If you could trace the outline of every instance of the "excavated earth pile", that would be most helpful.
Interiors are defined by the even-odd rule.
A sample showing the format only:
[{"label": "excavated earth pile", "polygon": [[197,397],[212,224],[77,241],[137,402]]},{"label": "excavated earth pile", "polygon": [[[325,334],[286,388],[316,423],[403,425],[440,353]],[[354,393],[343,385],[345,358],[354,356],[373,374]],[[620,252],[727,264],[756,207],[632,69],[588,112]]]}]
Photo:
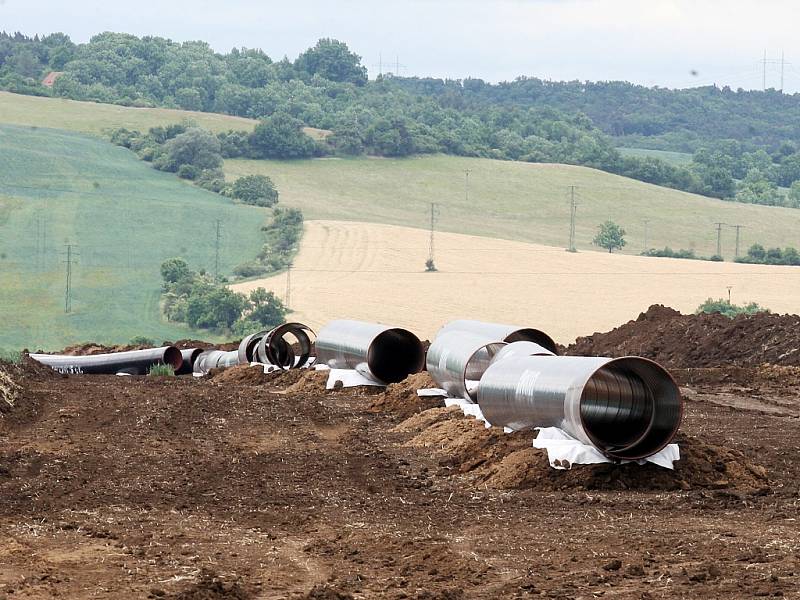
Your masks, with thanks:
[{"label": "excavated earth pile", "polygon": [[755,366],[767,363],[781,365],[800,366],[800,316],[767,314],[741,315],[731,319],[719,314],[683,315],[673,309],[655,304],[636,319],[606,333],[596,333],[591,336],[579,338],[565,350],[567,354],[589,356],[616,356],[635,355],[653,359],[668,368]]},{"label": "excavated earth pile", "polygon": [[[789,362],[765,366],[743,351],[736,368],[724,364],[734,349],[716,350],[696,331],[686,344],[708,347],[703,369],[688,368],[678,355],[678,323],[695,323],[696,317],[657,317],[655,308],[626,326],[641,348],[598,335],[579,341],[576,347],[648,355],[673,365],[686,397],[685,418],[678,440],[683,455],[673,472],[650,465],[592,465],[559,471],[549,468],[545,452],[530,447],[534,432],[503,433],[444,405],[441,398],[418,398],[415,390],[434,385],[424,372],[387,388],[324,389],[328,373],[297,370],[264,374],[260,368],[236,367],[204,377],[134,377],[61,375],[26,358],[21,365],[0,364],[0,598],[302,599],[623,598],[722,598],[796,596],[800,585],[800,522],[796,519],[800,495],[800,369]],[[765,333],[759,343],[780,357],[793,343]],[[707,335],[715,340],[728,325],[699,319]]]}]

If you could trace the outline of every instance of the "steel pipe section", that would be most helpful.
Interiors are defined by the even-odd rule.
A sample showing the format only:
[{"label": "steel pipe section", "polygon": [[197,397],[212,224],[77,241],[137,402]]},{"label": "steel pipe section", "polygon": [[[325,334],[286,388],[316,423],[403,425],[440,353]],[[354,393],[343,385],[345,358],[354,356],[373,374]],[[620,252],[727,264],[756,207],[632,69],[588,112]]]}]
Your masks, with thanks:
[{"label": "steel pipe section", "polygon": [[537,343],[525,341],[520,341],[507,344],[497,352],[492,360],[492,363],[511,357],[530,356],[555,356],[555,354]]},{"label": "steel pipe section", "polygon": [[192,374],[194,364],[198,357],[203,351],[201,348],[191,348],[180,350],[182,358],[182,364],[180,368],[174,372],[177,375]]},{"label": "steel pipe section", "polygon": [[259,362],[276,366],[282,369],[300,368],[308,365],[314,346],[312,338],[316,335],[309,327],[301,323],[292,322],[283,324],[262,336],[258,342],[256,353]]},{"label": "steel pipe section", "polygon": [[395,383],[403,381],[408,375],[422,371],[425,363],[425,353],[422,344],[416,335],[404,329],[375,323],[347,320],[336,320],[327,324],[317,335],[316,344],[317,363],[340,369],[354,369],[378,382]]},{"label": "steel pipe section", "polygon": [[458,330],[470,332],[509,343],[523,341],[533,342],[545,348],[553,354],[558,354],[558,349],[554,340],[544,332],[538,329],[514,325],[501,324],[471,320],[455,320],[447,323],[437,332],[437,337],[448,331]]},{"label": "steel pipe section", "polygon": [[482,377],[496,355],[508,345],[504,342],[493,338],[462,330],[452,330],[439,333],[428,349],[426,360],[427,369],[433,380],[452,397],[460,397],[474,402],[477,398],[477,389]]},{"label": "steel pipe section", "polygon": [[77,374],[112,374],[121,373],[142,375],[147,373],[152,366],[158,364],[170,364],[176,372],[180,370],[183,362],[181,351],[171,345],[167,347],[83,356],[56,355],[44,354],[30,354],[31,358],[62,373]]},{"label": "steel pipe section", "polygon": [[558,427],[584,442],[595,446],[606,456],[616,459],[641,459],[658,452],[674,438],[682,419],[682,402],[678,386],[668,372],[655,362],[639,357],[607,358],[585,357],[528,356],[511,357],[495,362],[485,370],[478,392],[478,400],[482,413],[491,424],[516,430],[534,427]]},{"label": "steel pipe section", "polygon": [[226,368],[240,364],[238,350],[233,351],[205,350],[197,358],[193,366],[193,373],[198,374],[207,374],[212,368]]}]

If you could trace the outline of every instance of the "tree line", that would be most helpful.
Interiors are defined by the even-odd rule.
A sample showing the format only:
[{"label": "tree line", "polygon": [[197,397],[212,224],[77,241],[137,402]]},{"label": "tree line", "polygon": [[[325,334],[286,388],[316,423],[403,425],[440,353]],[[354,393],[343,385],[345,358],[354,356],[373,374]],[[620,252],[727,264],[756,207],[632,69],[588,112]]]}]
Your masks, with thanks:
[{"label": "tree line", "polygon": [[[294,59],[273,60],[259,49],[240,48],[219,54],[203,41],[175,42],[164,38],[107,32],[94,36],[87,44],[75,44],[64,34],[30,37],[20,34],[0,34],[0,88],[18,92],[145,107],[158,106],[222,113],[264,120],[273,125],[257,128],[257,137],[237,131],[221,142],[231,155],[259,158],[301,158],[326,155],[359,155],[400,156],[435,153],[535,162],[553,162],[588,166],[659,185],[725,199],[788,206],[800,205],[800,183],[787,192],[800,178],[800,154],[793,140],[800,138],[800,96],[711,87],[676,90],[639,86],[623,82],[553,82],[524,77],[493,85],[478,79],[453,80],[382,76],[369,81],[360,57],[338,40],[322,39]],[[691,164],[683,167],[652,157],[622,156],[615,146],[623,144],[639,147],[694,152]],[[304,125],[332,132],[323,141],[296,134]],[[50,70],[63,73],[49,89],[42,86],[39,79]]]}]

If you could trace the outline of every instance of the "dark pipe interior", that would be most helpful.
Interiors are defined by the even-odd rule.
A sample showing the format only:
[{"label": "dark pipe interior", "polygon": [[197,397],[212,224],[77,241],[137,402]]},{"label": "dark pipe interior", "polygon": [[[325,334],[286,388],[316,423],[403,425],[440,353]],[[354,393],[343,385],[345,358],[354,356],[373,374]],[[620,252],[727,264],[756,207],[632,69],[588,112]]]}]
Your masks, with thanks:
[{"label": "dark pipe interior", "polygon": [[169,346],[164,350],[163,360],[164,364],[171,365],[175,372],[179,370],[183,362],[182,356],[180,350],[173,346]]},{"label": "dark pipe interior", "polygon": [[380,333],[372,342],[368,350],[367,361],[371,373],[380,380],[387,383],[396,383],[402,381],[410,374],[420,372],[424,366],[425,354],[420,340],[412,333],[404,329],[394,328]]},{"label": "dark pipe interior", "polygon": [[554,340],[547,334],[539,330],[531,328],[526,328],[515,331],[503,340],[509,343],[519,341],[529,341],[537,344],[557,355],[559,354],[557,346]]},{"label": "dark pipe interior", "polygon": [[682,405],[678,388],[668,373],[653,361],[637,358],[623,358],[609,362],[593,374],[585,385],[581,398],[580,414],[585,430],[594,443],[607,455],[623,459],[636,459],[645,457],[659,451],[673,439],[681,420]]}]

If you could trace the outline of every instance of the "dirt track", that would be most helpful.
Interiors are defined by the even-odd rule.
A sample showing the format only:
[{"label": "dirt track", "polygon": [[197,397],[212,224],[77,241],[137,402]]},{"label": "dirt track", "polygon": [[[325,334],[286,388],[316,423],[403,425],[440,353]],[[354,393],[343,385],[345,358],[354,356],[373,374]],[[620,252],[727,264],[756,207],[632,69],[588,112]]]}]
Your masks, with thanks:
[{"label": "dirt track", "polygon": [[[319,374],[264,376],[241,368],[210,380],[61,376],[31,365],[5,369],[19,386],[14,405],[0,420],[0,598],[419,598],[431,599],[527,597],[580,598],[731,598],[784,595],[796,598],[800,577],[800,525],[798,521],[798,397],[792,389],[781,397],[792,411],[775,413],[725,406],[724,395],[746,400],[754,395],[720,370],[685,370],[679,374],[689,391],[682,440],[685,457],[674,474],[652,467],[585,467],[564,473],[548,469],[544,455],[530,447],[530,434],[507,435],[484,428],[456,411],[417,405],[402,411],[417,385],[397,386],[383,394],[372,390],[323,391]],[[776,373],[770,391],[780,394],[782,373]]]}]

